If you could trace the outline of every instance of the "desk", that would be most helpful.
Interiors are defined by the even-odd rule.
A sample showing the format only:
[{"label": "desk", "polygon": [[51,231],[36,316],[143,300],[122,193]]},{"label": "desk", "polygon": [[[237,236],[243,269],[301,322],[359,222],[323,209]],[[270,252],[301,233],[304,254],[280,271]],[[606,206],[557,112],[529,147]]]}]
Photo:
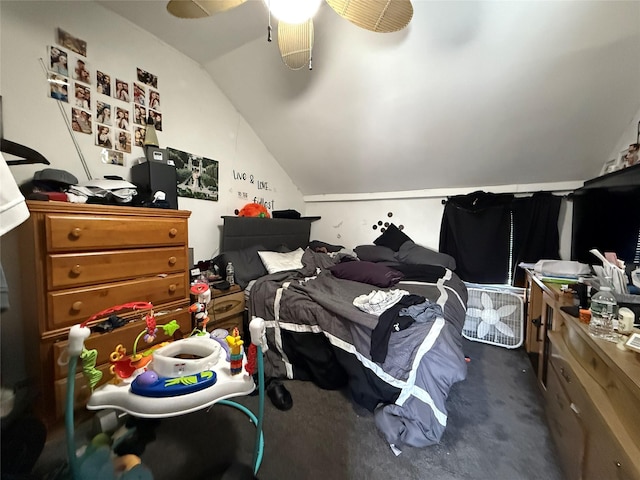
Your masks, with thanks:
[{"label": "desk", "polygon": [[542,283],[532,272],[527,271],[528,298],[527,331],[533,333],[532,338],[528,338],[527,347],[532,358],[544,399],[545,409],[551,433],[567,478],[591,480],[613,479],[640,480],[640,353],[621,350],[613,343],[589,336],[588,326],[559,308],[573,303],[573,296],[562,293],[556,285]]}]

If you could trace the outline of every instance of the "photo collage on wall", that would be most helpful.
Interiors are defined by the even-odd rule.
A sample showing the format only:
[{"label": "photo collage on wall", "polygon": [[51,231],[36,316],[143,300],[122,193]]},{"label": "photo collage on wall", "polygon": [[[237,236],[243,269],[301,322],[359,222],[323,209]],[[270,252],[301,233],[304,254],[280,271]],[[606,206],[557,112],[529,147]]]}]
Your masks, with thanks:
[{"label": "photo collage on wall", "polygon": [[58,27],[56,41],[57,45],[48,46],[48,72],[49,96],[53,99],[71,104],[71,125],[74,132],[95,136],[95,145],[109,151],[101,156],[103,162],[124,165],[124,153],[132,153],[132,146],[143,147],[147,118],[153,121],[156,130],[162,131],[162,115],[157,76],[137,67],[135,81],[114,76],[100,68],[93,68],[87,56],[87,43]]}]

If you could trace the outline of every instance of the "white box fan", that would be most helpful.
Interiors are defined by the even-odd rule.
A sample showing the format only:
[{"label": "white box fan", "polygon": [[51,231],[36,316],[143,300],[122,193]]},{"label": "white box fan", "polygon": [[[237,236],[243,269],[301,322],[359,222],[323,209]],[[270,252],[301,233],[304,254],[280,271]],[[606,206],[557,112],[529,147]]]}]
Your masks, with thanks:
[{"label": "white box fan", "polygon": [[512,349],[520,347],[524,341],[524,289],[507,286],[492,286],[467,283],[468,296],[466,316],[462,334],[466,339]]}]

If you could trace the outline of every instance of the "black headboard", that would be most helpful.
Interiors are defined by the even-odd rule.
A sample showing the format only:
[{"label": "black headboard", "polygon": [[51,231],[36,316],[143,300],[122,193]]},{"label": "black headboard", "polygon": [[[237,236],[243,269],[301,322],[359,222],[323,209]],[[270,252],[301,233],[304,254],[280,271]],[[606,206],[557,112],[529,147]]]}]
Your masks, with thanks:
[{"label": "black headboard", "polygon": [[221,246],[221,252],[238,250],[257,245],[261,245],[268,249],[273,249],[285,244],[289,249],[293,250],[299,247],[306,248],[309,242],[311,222],[320,217],[305,217],[296,219],[224,216]]}]

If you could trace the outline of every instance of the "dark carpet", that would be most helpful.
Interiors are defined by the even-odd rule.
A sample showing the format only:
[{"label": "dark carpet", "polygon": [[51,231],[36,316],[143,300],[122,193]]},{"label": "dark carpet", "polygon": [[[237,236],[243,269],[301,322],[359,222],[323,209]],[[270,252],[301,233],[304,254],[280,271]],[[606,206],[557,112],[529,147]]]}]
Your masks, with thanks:
[{"label": "dark carpet", "polygon": [[[396,457],[376,429],[372,414],[352,403],[346,392],[322,390],[309,383],[296,381],[284,382],[293,397],[293,408],[285,412],[277,410],[266,399],[264,424],[265,450],[258,478],[266,480],[310,479],[341,479],[534,480],[563,480],[545,420],[541,396],[528,357],[522,349],[512,350],[464,340],[465,352],[471,359],[466,380],[453,386],[448,401],[449,416],[447,428],[440,443],[423,449],[408,448]],[[223,405],[216,405],[209,410],[160,421],[155,431],[155,440],[147,444],[142,455],[144,464],[152,470],[156,480],[193,480],[222,478],[223,472],[233,466],[251,463],[255,436],[255,428],[241,411]],[[64,458],[64,445],[59,438],[48,442],[35,471],[46,478]],[[258,398],[242,397],[239,401],[257,413]],[[78,442],[87,441],[89,428],[81,425],[77,431]]]}]

